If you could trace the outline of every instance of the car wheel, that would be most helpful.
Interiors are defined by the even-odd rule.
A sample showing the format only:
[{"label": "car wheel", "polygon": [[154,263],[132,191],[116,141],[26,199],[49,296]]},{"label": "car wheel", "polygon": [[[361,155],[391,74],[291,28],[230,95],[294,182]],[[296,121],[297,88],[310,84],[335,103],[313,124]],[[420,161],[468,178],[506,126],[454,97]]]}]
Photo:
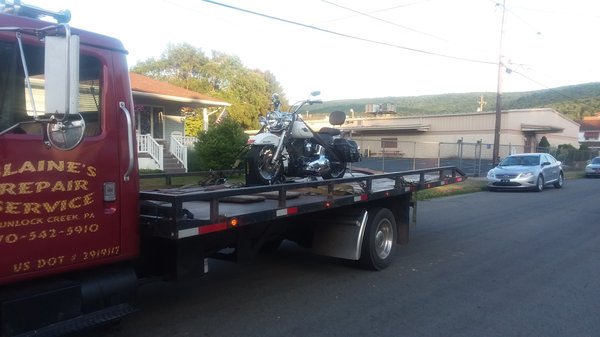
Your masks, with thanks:
[{"label": "car wheel", "polygon": [[543,191],[544,187],[544,179],[542,175],[539,175],[537,179],[536,184],[535,191],[539,192]]},{"label": "car wheel", "polygon": [[557,188],[561,188],[564,184],[564,177],[562,171],[559,175],[558,180],[554,182],[554,187]]}]

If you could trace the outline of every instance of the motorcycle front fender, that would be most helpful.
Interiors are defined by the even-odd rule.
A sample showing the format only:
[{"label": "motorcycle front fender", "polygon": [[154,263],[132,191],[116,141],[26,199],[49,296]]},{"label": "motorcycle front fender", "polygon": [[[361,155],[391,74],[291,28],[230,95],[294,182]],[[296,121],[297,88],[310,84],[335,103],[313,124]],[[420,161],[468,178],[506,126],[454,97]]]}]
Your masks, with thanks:
[{"label": "motorcycle front fender", "polygon": [[280,141],[280,137],[271,133],[261,133],[256,135],[249,138],[248,143],[248,144],[255,145],[271,145],[276,146],[278,145]]}]

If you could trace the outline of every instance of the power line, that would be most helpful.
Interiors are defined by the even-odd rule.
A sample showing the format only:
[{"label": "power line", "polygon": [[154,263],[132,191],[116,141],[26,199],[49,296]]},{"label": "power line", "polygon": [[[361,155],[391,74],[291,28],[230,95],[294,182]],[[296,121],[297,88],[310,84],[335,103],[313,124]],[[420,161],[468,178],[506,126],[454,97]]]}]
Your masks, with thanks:
[{"label": "power line", "polygon": [[[321,0],[324,2],[329,4],[358,14],[374,20],[389,24],[390,25],[410,31],[441,41],[451,44],[459,44],[463,47],[467,46],[463,43],[457,43],[454,41],[412,28],[405,26],[401,25],[397,23],[380,18],[370,14],[373,13],[382,12],[399,8],[402,8],[432,0],[423,0],[410,3],[387,8],[373,11],[371,11],[368,13],[349,8],[333,2],[326,0]],[[471,43],[468,48],[472,50],[476,50],[480,52],[488,53],[488,50],[484,50],[477,48],[473,48]]]},{"label": "power line", "polygon": [[369,39],[334,31],[327,29],[294,21],[241,8],[211,0],[202,0],[205,2],[231,9],[250,14],[255,15],[274,20],[318,31],[347,38],[379,45],[401,49],[419,53],[467,62],[494,65],[498,62],[480,60],[444,54],[408,47],[394,44],[386,42]]},{"label": "power line", "polygon": [[[378,21],[386,23],[391,25],[397,27],[430,37],[436,39],[441,40],[447,42],[451,42],[440,37],[421,31],[405,26],[371,15],[367,13],[352,9],[330,1],[326,0],[321,0],[324,2],[329,4],[352,12],[369,18]],[[389,9],[393,9],[404,6],[398,6]],[[377,12],[384,11],[385,10],[381,10]]]}]

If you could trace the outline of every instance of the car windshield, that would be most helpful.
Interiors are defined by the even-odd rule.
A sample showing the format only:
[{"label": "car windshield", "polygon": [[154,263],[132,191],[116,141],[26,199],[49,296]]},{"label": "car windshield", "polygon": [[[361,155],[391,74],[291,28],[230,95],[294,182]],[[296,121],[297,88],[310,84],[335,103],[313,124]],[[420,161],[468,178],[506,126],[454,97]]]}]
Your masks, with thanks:
[{"label": "car windshield", "polygon": [[500,162],[499,166],[535,166],[539,165],[540,161],[539,156],[511,156],[506,158]]},{"label": "car windshield", "polygon": [[595,158],[591,161],[591,164],[600,164],[600,157],[597,157]]}]

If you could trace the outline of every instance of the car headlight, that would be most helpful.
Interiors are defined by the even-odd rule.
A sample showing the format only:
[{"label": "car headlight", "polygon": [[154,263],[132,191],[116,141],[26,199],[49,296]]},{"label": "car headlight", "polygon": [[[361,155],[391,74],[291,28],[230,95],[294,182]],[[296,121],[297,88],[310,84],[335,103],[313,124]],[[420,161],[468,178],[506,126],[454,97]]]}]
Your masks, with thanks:
[{"label": "car headlight", "polygon": [[525,173],[521,173],[520,176],[522,178],[526,178],[533,177],[534,175],[534,173],[532,172],[523,172]]},{"label": "car headlight", "polygon": [[495,173],[492,171],[488,171],[487,176],[489,178],[494,179],[495,177]]}]

